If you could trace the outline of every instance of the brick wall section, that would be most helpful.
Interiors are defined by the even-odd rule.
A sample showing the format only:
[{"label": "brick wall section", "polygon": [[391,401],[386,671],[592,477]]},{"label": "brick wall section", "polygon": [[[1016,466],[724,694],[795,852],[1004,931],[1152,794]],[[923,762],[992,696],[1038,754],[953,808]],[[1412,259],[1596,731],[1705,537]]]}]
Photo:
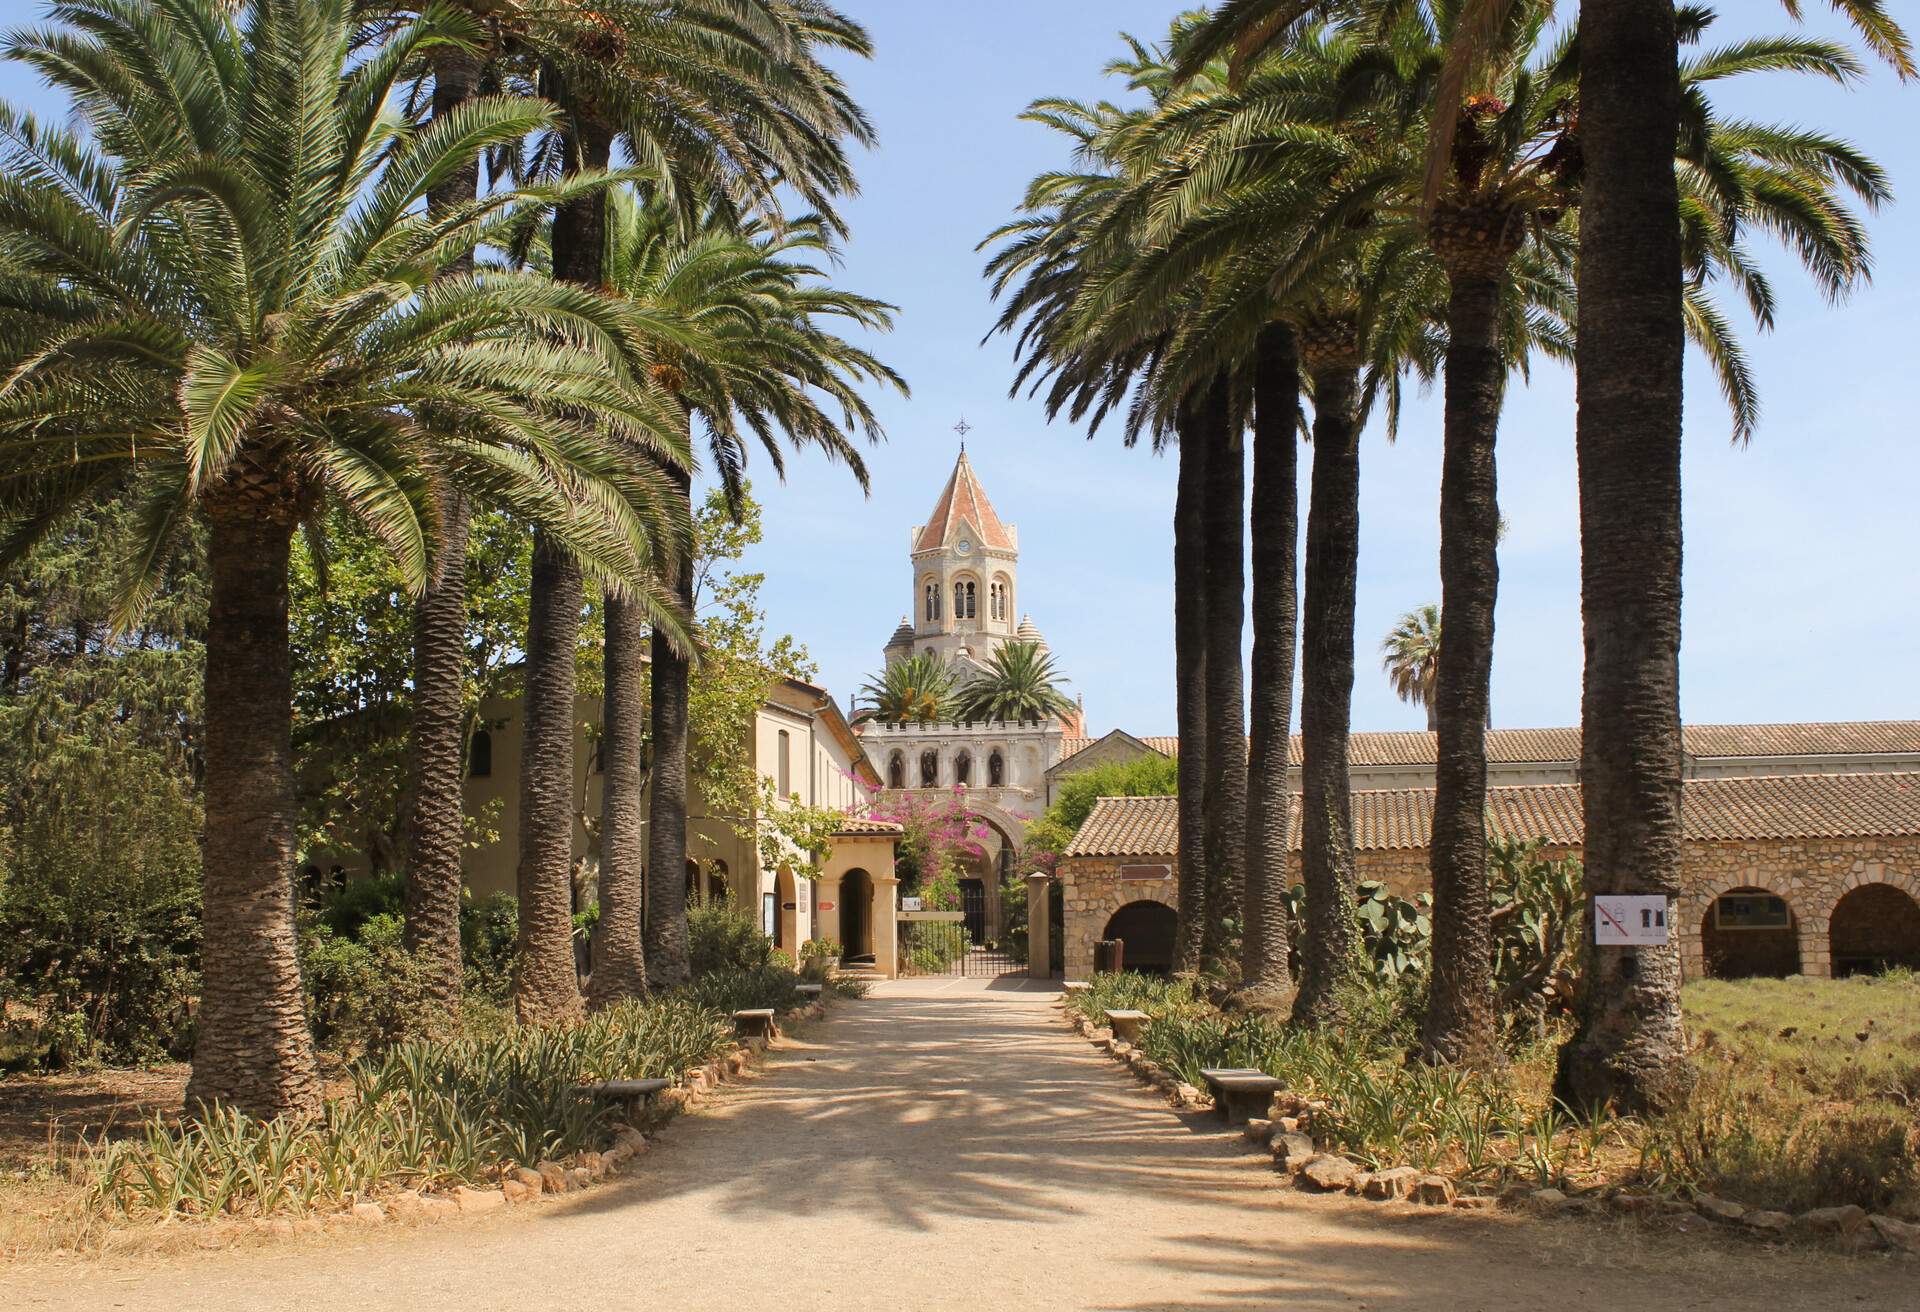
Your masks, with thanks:
[{"label": "brick wall section", "polygon": [[[1832,973],[1831,924],[1834,907],[1850,892],[1865,885],[1886,884],[1905,892],[1920,917],[1920,836],[1833,839],[1761,840],[1686,843],[1683,850],[1683,893],[1675,912],[1686,977],[1699,979],[1706,972],[1701,929],[1717,896],[1738,889],[1759,889],[1784,898],[1793,912],[1801,973],[1824,978]],[[1092,969],[1092,947],[1113,914],[1128,902],[1146,899],[1178,908],[1170,854],[1065,857],[1058,866],[1065,902],[1065,967],[1067,979],[1085,979]],[[1428,851],[1418,848],[1368,849],[1357,853],[1357,878],[1383,882],[1403,897],[1429,889]],[[1887,921],[1886,941],[1865,944],[1881,956],[1920,946],[1904,943],[1902,917]],[[1121,868],[1165,864],[1169,873],[1164,880],[1121,879]],[[1579,848],[1549,847],[1545,853],[1553,858],[1579,854]],[[1290,879],[1299,881],[1298,853],[1290,858]]]}]

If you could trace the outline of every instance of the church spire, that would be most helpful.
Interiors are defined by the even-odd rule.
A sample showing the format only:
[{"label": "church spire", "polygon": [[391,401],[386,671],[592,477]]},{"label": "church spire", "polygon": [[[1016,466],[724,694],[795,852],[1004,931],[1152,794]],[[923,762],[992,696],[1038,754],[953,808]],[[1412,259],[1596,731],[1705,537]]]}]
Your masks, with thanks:
[{"label": "church spire", "polygon": [[1013,533],[998,517],[979,482],[965,451],[963,443],[954,468],[931,515],[916,537],[913,550],[920,552],[942,549],[968,531],[977,535],[979,547],[1014,551],[1016,543]]}]

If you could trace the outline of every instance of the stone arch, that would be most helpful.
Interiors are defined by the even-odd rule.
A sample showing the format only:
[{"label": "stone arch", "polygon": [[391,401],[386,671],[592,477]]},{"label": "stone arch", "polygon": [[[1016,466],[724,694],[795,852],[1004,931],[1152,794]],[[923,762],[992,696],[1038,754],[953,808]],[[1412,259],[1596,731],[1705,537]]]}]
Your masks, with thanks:
[{"label": "stone arch", "polygon": [[1709,975],[1707,944],[1716,902],[1725,894],[1772,894],[1788,902],[1798,965],[1803,974],[1824,975],[1827,957],[1824,916],[1817,915],[1817,908],[1807,908],[1802,892],[1794,887],[1791,874],[1754,864],[1725,876],[1708,880],[1683,893],[1676,906],[1684,978],[1695,979]]},{"label": "stone arch", "polygon": [[956,786],[971,786],[972,755],[970,751],[963,748],[956,753],[953,762],[953,779]]},{"label": "stone arch", "polygon": [[921,751],[919,763],[919,787],[930,788],[938,786],[939,770],[938,752],[932,749]]},{"label": "stone arch", "polygon": [[1833,976],[1880,972],[1896,965],[1920,970],[1920,888],[1915,878],[1885,871],[1877,878],[1856,877],[1828,913],[1828,939]]},{"label": "stone arch", "polygon": [[897,790],[904,789],[906,785],[905,760],[904,754],[896,748],[890,755],[888,767],[888,787]]},{"label": "stone arch", "polygon": [[993,618],[1002,622],[1010,623],[1015,608],[1012,579],[1008,573],[1002,571],[995,574],[991,584],[994,611]]},{"label": "stone arch", "polygon": [[852,868],[842,875],[839,889],[840,937],[848,961],[858,958],[874,956],[873,921],[874,884],[871,875],[862,868]]},{"label": "stone arch", "polygon": [[1119,939],[1125,942],[1123,964],[1126,969],[1146,973],[1166,975],[1172,972],[1178,913],[1160,898],[1151,894],[1124,903],[1108,918],[1101,936],[1106,939]]},{"label": "stone arch", "polygon": [[1801,973],[1800,918],[1790,898],[1757,887],[1730,889],[1714,897],[1700,926],[1705,973],[1717,979],[1782,978]]},{"label": "stone arch", "polygon": [[1005,785],[1005,761],[1003,753],[996,747],[989,754],[987,765],[987,784],[991,787],[1001,787]]}]

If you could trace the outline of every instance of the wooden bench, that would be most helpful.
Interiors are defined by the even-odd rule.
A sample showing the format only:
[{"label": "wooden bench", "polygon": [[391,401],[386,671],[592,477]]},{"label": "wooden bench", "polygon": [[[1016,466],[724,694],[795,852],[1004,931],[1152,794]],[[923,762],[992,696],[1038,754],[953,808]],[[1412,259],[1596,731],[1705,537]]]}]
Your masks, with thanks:
[{"label": "wooden bench", "polygon": [[630,1122],[637,1119],[648,1107],[656,1096],[670,1087],[671,1081],[661,1078],[618,1080],[574,1087],[575,1095],[596,1101],[614,1104],[620,1108]]},{"label": "wooden bench", "polygon": [[1151,1018],[1147,1012],[1130,1009],[1120,1009],[1106,1011],[1107,1020],[1115,1038],[1129,1044],[1137,1045],[1143,1028]]},{"label": "wooden bench", "polygon": [[775,1011],[771,1008],[737,1010],[733,1014],[736,1036],[742,1038],[771,1039],[777,1032],[774,1023]]},{"label": "wooden bench", "polygon": [[1255,1069],[1236,1068],[1232,1069],[1202,1069],[1201,1075],[1213,1096],[1216,1105],[1230,1125],[1244,1124],[1250,1119],[1266,1116],[1274,1094],[1285,1088],[1285,1082]]}]

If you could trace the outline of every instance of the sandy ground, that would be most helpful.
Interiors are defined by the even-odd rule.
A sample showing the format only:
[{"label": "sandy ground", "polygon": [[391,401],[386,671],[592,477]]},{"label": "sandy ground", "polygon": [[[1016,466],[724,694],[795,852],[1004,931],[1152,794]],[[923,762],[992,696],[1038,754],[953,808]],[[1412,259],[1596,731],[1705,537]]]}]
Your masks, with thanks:
[{"label": "sandy ground", "polygon": [[0,1308],[463,1309],[1047,1309],[1472,1309],[1494,1312],[1642,1309],[1920,1309],[1920,1265],[1789,1251],[1588,1221],[1549,1221],[1300,1196],[1210,1117],[1177,1114],[1061,1025],[1052,992],[1013,978],[1000,981],[917,981],[886,986],[792,1041],[761,1075],[675,1125],[627,1177],[566,1201],[438,1224],[297,1237],[256,1249],[148,1259],[21,1266],[0,1273]]}]

